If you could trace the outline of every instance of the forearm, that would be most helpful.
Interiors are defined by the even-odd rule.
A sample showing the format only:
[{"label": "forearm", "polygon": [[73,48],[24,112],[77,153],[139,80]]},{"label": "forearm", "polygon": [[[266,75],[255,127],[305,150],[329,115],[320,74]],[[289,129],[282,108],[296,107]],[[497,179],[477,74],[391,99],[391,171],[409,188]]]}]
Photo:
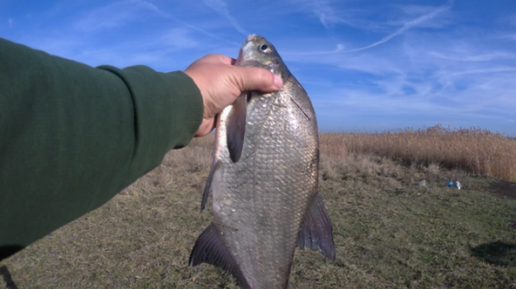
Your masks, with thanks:
[{"label": "forearm", "polygon": [[160,163],[165,153],[172,148],[186,146],[201,123],[203,112],[201,95],[192,80],[182,72],[158,73],[144,66],[121,69],[106,66],[95,68],[57,57],[0,39],[0,255],[3,246],[10,245],[23,247],[47,234],[62,225],[103,204],[121,190]]}]

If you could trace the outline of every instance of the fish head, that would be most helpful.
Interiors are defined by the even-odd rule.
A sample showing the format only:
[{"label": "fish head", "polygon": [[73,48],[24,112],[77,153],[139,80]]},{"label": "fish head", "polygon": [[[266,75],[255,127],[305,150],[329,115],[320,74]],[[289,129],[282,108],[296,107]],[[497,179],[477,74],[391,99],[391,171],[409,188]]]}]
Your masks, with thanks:
[{"label": "fish head", "polygon": [[284,82],[291,76],[291,74],[281,58],[273,44],[272,44],[263,37],[253,34],[248,36],[240,50],[236,65],[244,67],[257,67],[266,69],[281,77]]}]

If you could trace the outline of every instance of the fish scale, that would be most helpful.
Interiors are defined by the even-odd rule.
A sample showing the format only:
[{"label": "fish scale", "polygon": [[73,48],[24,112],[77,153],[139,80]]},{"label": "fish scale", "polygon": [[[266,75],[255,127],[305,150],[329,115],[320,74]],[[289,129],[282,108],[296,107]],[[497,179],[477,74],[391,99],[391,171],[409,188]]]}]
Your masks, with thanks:
[{"label": "fish scale", "polygon": [[224,110],[219,117],[217,127],[214,159],[203,197],[202,209],[209,194],[213,194],[213,222],[200,236],[193,248],[189,263],[196,265],[205,262],[222,268],[232,273],[243,288],[286,288],[296,246],[317,249],[330,259],[334,259],[334,247],[331,224],[318,190],[318,135],[315,114],[306,92],[291,74],[271,44],[262,37],[251,34],[243,45],[236,65],[265,68],[282,77],[284,85],[278,92],[265,94],[254,92],[243,94],[235,103]]}]

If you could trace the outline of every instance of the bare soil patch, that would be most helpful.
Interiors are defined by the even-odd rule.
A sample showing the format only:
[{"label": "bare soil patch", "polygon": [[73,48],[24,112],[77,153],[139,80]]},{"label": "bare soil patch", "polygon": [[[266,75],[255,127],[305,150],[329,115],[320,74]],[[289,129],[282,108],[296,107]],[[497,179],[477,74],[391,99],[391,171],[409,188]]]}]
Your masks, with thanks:
[{"label": "bare soil patch", "polygon": [[516,199],[516,183],[504,180],[497,180],[492,182],[491,182],[488,187],[488,191],[502,198],[507,199]]}]

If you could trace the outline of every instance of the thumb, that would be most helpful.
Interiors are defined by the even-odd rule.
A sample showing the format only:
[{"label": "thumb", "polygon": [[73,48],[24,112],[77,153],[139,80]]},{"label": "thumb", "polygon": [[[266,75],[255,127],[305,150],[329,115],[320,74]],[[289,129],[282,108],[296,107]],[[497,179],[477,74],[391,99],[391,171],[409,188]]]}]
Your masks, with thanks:
[{"label": "thumb", "polygon": [[234,66],[234,72],[233,76],[231,80],[237,87],[240,91],[244,91],[257,90],[263,92],[271,92],[279,90],[282,86],[283,83],[281,78],[273,73],[262,68],[246,67],[238,67]]}]

